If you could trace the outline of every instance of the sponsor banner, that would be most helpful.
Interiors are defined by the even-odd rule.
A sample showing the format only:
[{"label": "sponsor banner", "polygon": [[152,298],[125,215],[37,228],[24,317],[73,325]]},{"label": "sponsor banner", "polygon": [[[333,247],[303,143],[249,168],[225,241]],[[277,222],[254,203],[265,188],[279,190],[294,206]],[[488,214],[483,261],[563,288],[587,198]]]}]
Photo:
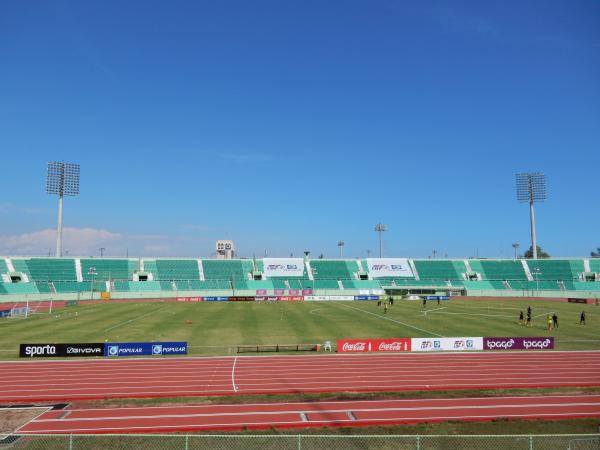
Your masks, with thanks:
[{"label": "sponsor banner", "polygon": [[324,295],[319,296],[311,295],[307,295],[309,296],[304,296],[304,300],[309,301],[326,301],[330,300],[330,296],[322,296]]},{"label": "sponsor banner", "polygon": [[268,277],[302,277],[304,273],[304,262],[302,258],[263,258],[264,270],[264,274]]},{"label": "sponsor banner", "polygon": [[384,339],[362,339],[340,340],[337,341],[337,352],[407,352],[411,351],[411,338],[386,338]]},{"label": "sponsor banner", "polygon": [[285,292],[285,290],[283,289],[274,289],[274,295],[277,296],[283,296]]},{"label": "sponsor banner", "polygon": [[426,351],[430,352],[441,351],[464,351],[483,350],[483,337],[452,337],[450,338],[412,338],[412,351]]},{"label": "sponsor banner", "polygon": [[354,300],[354,296],[335,295],[331,296],[329,296],[329,300],[343,301]]},{"label": "sponsor banner", "polygon": [[256,296],[265,296],[267,294],[267,290],[265,289],[259,289],[257,290],[256,291]]},{"label": "sponsor banner", "polygon": [[11,310],[3,310],[1,311],[0,312],[0,318],[5,317],[10,317],[11,313]]},{"label": "sponsor banner", "polygon": [[583,298],[568,298],[568,302],[571,303],[576,303],[585,304],[587,303],[587,299]]},{"label": "sponsor banner", "polygon": [[354,296],[353,299],[356,300],[379,300],[380,298],[380,296],[376,295],[361,295],[357,296]]},{"label": "sponsor banner", "polygon": [[203,297],[177,297],[176,300],[178,302],[199,302],[203,301]]},{"label": "sponsor banner", "polygon": [[413,277],[413,273],[406,258],[366,258],[369,273],[373,278],[388,277]]},{"label": "sponsor banner", "polygon": [[484,350],[541,350],[554,349],[554,337],[485,337],[483,340],[483,346]]},{"label": "sponsor banner", "polygon": [[254,301],[255,299],[255,297],[251,296],[238,296],[234,297],[229,297],[228,300],[231,301]]},{"label": "sponsor banner", "polygon": [[307,295],[311,295],[313,294],[313,290],[309,288],[310,289],[302,289],[302,295],[306,296]]},{"label": "sponsor banner", "polygon": [[104,343],[77,343],[73,344],[21,344],[19,355],[21,357],[77,357],[100,356],[104,356]]},{"label": "sponsor banner", "polygon": [[207,296],[203,297],[203,301],[207,302],[222,301],[228,301],[229,299],[229,297],[211,297],[213,296],[205,297]]},{"label": "sponsor banner", "polygon": [[297,296],[301,294],[301,290],[297,289],[289,289],[288,292],[289,295],[293,296]]},{"label": "sponsor banner", "polygon": [[447,296],[436,296],[430,295],[425,297],[426,300],[449,300],[449,297]]},{"label": "sponsor banner", "polygon": [[187,354],[187,342],[134,342],[132,343],[106,343],[104,347],[104,356],[110,357],[133,356],[149,356],[172,355],[182,355]]},{"label": "sponsor banner", "polygon": [[301,296],[280,296],[276,298],[279,301],[303,301],[305,297]]}]

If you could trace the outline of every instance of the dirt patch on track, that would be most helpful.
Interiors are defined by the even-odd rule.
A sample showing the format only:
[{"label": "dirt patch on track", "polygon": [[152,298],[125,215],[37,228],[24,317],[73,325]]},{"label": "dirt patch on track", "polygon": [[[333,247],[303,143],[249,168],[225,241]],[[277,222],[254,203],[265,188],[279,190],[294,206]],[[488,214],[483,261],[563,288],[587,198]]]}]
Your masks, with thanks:
[{"label": "dirt patch on track", "polygon": [[0,408],[0,435],[12,433],[20,427],[27,423],[42,413],[48,410],[48,407],[29,407],[27,408]]}]

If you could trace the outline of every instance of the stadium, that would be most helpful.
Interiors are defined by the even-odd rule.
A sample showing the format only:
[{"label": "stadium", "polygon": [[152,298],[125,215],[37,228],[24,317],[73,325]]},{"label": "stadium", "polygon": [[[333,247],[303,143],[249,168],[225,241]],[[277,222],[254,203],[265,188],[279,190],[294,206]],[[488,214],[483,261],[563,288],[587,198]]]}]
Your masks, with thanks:
[{"label": "stadium", "polygon": [[600,162],[600,2],[593,0],[506,3],[459,0],[451,2],[241,0],[101,1],[46,0],[28,3],[5,0],[0,10],[0,450],[387,449],[435,450],[466,449],[588,450],[600,448],[600,260],[598,183]]}]

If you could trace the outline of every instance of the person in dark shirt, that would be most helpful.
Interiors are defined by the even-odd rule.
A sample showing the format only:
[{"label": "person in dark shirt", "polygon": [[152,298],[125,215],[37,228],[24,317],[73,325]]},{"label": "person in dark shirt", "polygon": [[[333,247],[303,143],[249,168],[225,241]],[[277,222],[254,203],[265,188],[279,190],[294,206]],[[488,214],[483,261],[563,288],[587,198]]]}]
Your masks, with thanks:
[{"label": "person in dark shirt", "polygon": [[524,325],[524,315],[523,311],[520,311],[519,319],[519,323],[520,325]]},{"label": "person in dark shirt", "polygon": [[585,311],[582,311],[580,315],[580,325],[585,325],[586,323],[586,318]]},{"label": "person in dark shirt", "polygon": [[558,328],[558,317],[555,311],[552,316],[553,326],[554,328]]}]

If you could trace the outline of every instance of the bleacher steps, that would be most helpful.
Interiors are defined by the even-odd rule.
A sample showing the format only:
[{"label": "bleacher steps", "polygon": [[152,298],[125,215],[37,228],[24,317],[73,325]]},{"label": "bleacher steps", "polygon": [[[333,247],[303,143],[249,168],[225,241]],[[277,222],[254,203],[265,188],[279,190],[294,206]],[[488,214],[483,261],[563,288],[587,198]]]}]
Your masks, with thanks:
[{"label": "bleacher steps", "polygon": [[82,261],[78,258],[75,259],[75,263],[76,277],[78,282],[82,282],[83,280],[82,269],[81,262]]},{"label": "bleacher steps", "polygon": [[523,268],[527,277],[528,281],[534,281],[534,279],[528,266],[526,260],[520,260],[523,266]]},{"label": "bleacher steps", "polygon": [[564,292],[565,290],[566,292],[566,288],[563,281],[561,280],[559,280],[558,283],[560,290]]},{"label": "bleacher steps", "polygon": [[341,280],[337,280],[338,286],[340,290],[343,290],[344,288],[343,284]]},{"label": "bleacher steps", "polygon": [[590,267],[590,263],[589,259],[584,259],[583,262],[584,268],[584,272],[592,272]]},{"label": "bleacher steps", "polygon": [[415,278],[415,280],[420,280],[420,277],[417,270],[413,260],[409,259],[408,262],[411,269]]},{"label": "bleacher steps", "polygon": [[203,266],[202,261],[201,259],[197,259],[199,275],[199,279],[202,281],[205,281],[205,276],[203,270]]},{"label": "bleacher steps", "polygon": [[144,263],[144,259],[142,258],[140,258],[139,263],[139,272],[145,272]]},{"label": "bleacher steps", "polygon": [[51,293],[55,294],[57,293],[56,289],[54,285],[54,282],[51,281],[49,282],[48,283]]},{"label": "bleacher steps", "polygon": [[512,288],[508,281],[506,280],[504,280],[502,281],[503,285],[507,288],[505,289],[512,290]]},{"label": "bleacher steps", "polygon": [[309,280],[314,281],[314,277],[312,271],[312,269],[310,265],[308,260],[306,260],[305,263],[305,265],[307,273]]},{"label": "bleacher steps", "polygon": [[175,291],[177,291],[178,290],[176,285],[175,281],[171,281],[171,289]]},{"label": "bleacher steps", "polygon": [[472,269],[468,260],[465,260],[463,261],[466,268],[467,273],[473,273],[474,271]]},{"label": "bleacher steps", "polygon": [[10,258],[5,258],[5,263],[9,272],[12,273],[16,272],[15,271],[14,266]]}]

